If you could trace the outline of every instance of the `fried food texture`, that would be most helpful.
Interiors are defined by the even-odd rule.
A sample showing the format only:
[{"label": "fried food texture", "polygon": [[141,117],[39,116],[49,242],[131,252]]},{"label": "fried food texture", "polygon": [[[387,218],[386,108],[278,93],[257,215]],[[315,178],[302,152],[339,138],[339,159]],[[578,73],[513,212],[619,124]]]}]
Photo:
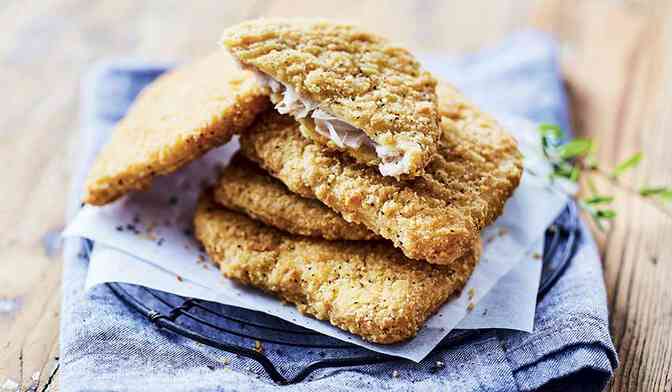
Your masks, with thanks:
[{"label": "fried food texture", "polygon": [[313,198],[305,198],[289,191],[285,185],[262,170],[257,165],[238,155],[232,161],[224,170],[214,191],[214,199],[216,203],[231,210],[241,212],[252,218],[289,233],[332,240],[367,240],[374,239],[379,237],[362,225],[347,222],[339,214]]},{"label": "fried food texture", "polygon": [[227,142],[233,134],[243,130],[251,124],[257,114],[269,106],[268,99],[250,72],[242,71],[227,53],[220,51],[193,63],[180,67],[161,76],[142,91],[126,115],[114,128],[110,139],[97,158],[86,180],[84,202],[95,205],[107,204],[130,192],[144,189],[149,186],[153,177],[166,174],[199,157],[209,150]]},{"label": "fried food texture", "polygon": [[241,214],[215,205],[208,193],[200,199],[195,218],[195,233],[212,259],[219,265],[225,276],[247,285],[251,285],[271,293],[288,302],[295,304],[299,311],[319,319],[328,321],[335,326],[360,336],[367,341],[384,344],[396,343],[413,337],[431,315],[448,299],[460,291],[475,267],[481,249],[477,244],[472,251],[452,266],[436,266],[407,259],[386,241],[331,241],[289,234],[255,221]]},{"label": "fried food texture", "polygon": [[379,167],[381,174],[398,178],[408,178],[421,175],[435,152],[440,133],[435,78],[424,70],[408,50],[391,44],[383,38],[352,25],[333,23],[321,20],[293,19],[260,19],[242,23],[226,30],[221,42],[244,67],[255,71],[280,113],[291,115],[302,124],[301,131],[304,136],[331,149],[343,151],[362,163]]},{"label": "fried food texture", "polygon": [[478,239],[481,230],[500,215],[506,202],[519,183],[522,173],[522,158],[515,141],[490,117],[465,100],[462,95],[449,85],[442,85],[439,92],[442,132],[437,153],[427,167],[425,174],[412,180],[400,181],[382,176],[374,169],[359,164],[348,158],[330,151],[301,137],[298,124],[289,117],[269,112],[259,119],[252,128],[241,137],[241,150],[246,157],[257,162],[271,174],[285,183],[289,189],[306,197],[315,197],[331,208],[339,212],[346,220],[363,224],[382,237],[390,240],[408,257],[436,264],[449,265],[468,253]]}]

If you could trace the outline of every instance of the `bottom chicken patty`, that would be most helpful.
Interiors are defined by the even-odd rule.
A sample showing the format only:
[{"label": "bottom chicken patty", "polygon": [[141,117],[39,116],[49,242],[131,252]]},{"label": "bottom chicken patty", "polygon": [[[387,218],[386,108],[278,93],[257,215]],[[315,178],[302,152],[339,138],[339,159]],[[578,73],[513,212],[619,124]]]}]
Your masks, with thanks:
[{"label": "bottom chicken patty", "polygon": [[213,201],[211,191],[207,191],[200,199],[194,219],[196,237],[201,241],[210,257],[218,264],[226,277],[259,288],[295,305],[300,312],[328,321],[335,326],[360,336],[367,341],[384,344],[396,343],[413,337],[427,320],[443,303],[462,289],[473,271],[480,254],[480,244],[458,262],[447,266],[439,266],[408,259],[388,242],[378,241],[332,241],[289,234],[217,205]]}]

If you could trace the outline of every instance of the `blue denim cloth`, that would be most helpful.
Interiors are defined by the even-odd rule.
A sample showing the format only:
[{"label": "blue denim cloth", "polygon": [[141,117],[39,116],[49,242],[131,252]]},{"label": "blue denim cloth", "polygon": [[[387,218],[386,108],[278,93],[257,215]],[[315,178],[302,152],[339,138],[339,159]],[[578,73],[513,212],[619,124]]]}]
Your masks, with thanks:
[{"label": "blue denim cloth", "polygon": [[[280,387],[272,383],[255,362],[219,351],[155,328],[142,317],[122,304],[104,285],[87,293],[83,291],[88,262],[80,254],[80,241],[66,241],[61,322],[60,388],[64,391],[225,391],[272,390],[277,389],[310,391],[377,390],[524,391],[540,388],[598,391],[606,385],[618,363],[609,330],[605,290],[599,256],[588,232],[584,229],[583,242],[572,264],[538,305],[534,330],[532,334],[500,330],[485,330],[468,340],[431,354],[420,364],[399,360],[387,364],[319,371],[298,385]],[[497,47],[461,59],[425,58],[429,69],[438,69],[475,101],[488,108],[506,111],[540,121],[557,123],[568,128],[568,109],[556,61],[554,43],[543,34],[531,31],[514,35]],[[83,178],[95,154],[108,135],[110,127],[121,118],[140,89],[165,70],[166,65],[126,62],[100,64],[84,81],[82,88],[82,155],[73,180],[70,217],[78,207]],[[291,372],[294,365],[314,357],[315,351],[286,348],[273,354],[283,370]],[[436,361],[442,361],[446,367],[436,368]]]}]

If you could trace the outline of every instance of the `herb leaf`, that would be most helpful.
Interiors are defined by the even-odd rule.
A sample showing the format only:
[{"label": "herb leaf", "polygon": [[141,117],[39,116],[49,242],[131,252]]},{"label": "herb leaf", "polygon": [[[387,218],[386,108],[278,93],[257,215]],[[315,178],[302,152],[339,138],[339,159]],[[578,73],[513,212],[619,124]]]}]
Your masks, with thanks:
[{"label": "herb leaf", "polygon": [[640,162],[643,156],[641,152],[639,152],[634,154],[625,160],[618,164],[616,168],[612,171],[611,175],[614,179],[618,177],[625,172],[637,166]]},{"label": "herb leaf", "polygon": [[541,123],[538,127],[543,136],[549,136],[555,139],[564,139],[564,133],[562,129],[558,125],[546,123]]},{"label": "herb leaf", "polygon": [[604,219],[611,220],[617,216],[616,211],[612,209],[603,209],[601,210],[596,210],[596,214],[599,219]]},{"label": "herb leaf", "polygon": [[592,144],[590,140],[586,139],[575,139],[567,143],[563,144],[557,148],[557,152],[562,159],[569,159],[580,156],[583,156],[590,152]]},{"label": "herb leaf", "polygon": [[596,195],[585,199],[584,202],[589,205],[594,205],[609,204],[614,200],[613,196],[600,195]]},{"label": "herb leaf", "polygon": [[664,200],[668,201],[672,201],[672,187],[644,187],[639,190],[639,194],[644,197],[658,196]]}]

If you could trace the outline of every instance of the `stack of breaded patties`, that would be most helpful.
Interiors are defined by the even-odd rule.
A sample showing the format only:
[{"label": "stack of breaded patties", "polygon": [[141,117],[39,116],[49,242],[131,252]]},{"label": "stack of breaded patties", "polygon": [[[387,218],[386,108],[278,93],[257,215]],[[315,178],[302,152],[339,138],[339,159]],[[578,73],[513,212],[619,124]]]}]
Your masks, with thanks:
[{"label": "stack of breaded patties", "polygon": [[147,187],[153,176],[170,172],[239,134],[241,148],[215,186],[202,194],[194,218],[195,234],[226,277],[263,289],[297,306],[299,310],[376,343],[394,343],[413,337],[435,310],[463,288],[481,255],[480,231],[497,218],[522,176],[522,160],[514,140],[491,118],[466,101],[460,93],[447,84],[437,82],[408,51],[354,26],[307,20],[255,20],[227,29],[222,42],[226,50],[161,77],[143,92],[100,155],[89,177],[85,202],[104,205],[127,192]]}]

